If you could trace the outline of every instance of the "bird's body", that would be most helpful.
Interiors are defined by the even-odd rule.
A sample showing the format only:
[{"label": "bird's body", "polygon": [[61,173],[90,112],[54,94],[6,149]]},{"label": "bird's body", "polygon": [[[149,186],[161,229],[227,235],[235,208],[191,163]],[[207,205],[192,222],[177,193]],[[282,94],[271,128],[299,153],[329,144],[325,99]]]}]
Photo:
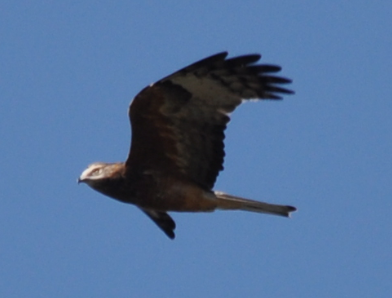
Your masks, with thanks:
[{"label": "bird's body", "polygon": [[229,114],[245,99],[280,99],[278,93],[292,93],[291,91],[277,86],[291,81],[269,74],[279,71],[279,67],[271,65],[250,65],[260,59],[260,55],[250,55],[226,59],[227,53],[220,53],[195,63],[143,89],[135,98],[130,107],[129,112],[132,128],[132,138],[131,149],[127,160],[123,163],[94,163],[83,172],[78,181],[86,183],[94,189],[108,196],[123,202],[136,205],[148,215],[170,238],[174,238],[175,223],[166,212],[170,211],[189,212],[205,212],[217,209],[232,210],[243,210],[287,216],[295,207],[271,204],[245,199],[214,191],[213,186],[219,172],[223,169],[224,149],[224,131],[229,120]]},{"label": "bird's body", "polygon": [[[132,178],[127,178],[124,163],[116,163],[112,164],[106,164],[106,167],[114,171],[110,174],[110,178],[103,181],[96,181],[92,180],[87,182],[90,186],[101,193],[125,203],[130,203],[138,206],[144,209],[151,209],[161,211],[182,211],[186,212],[209,211],[213,211],[216,207],[211,190],[207,191],[199,187],[195,184],[180,177],[172,176],[157,172],[145,172]],[[102,162],[97,165],[104,165]]]}]

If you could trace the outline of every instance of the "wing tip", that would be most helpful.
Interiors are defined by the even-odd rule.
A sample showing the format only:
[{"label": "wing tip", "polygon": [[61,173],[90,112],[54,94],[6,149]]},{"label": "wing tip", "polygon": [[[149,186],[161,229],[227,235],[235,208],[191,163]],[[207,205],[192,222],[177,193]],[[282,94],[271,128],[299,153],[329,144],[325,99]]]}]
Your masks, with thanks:
[{"label": "wing tip", "polygon": [[165,233],[168,237],[169,238],[172,240],[174,240],[175,239],[175,235],[174,231],[168,231],[166,232],[165,230]]},{"label": "wing tip", "polygon": [[291,218],[291,213],[296,212],[297,210],[297,208],[293,206],[288,205],[287,207],[286,205],[287,209],[287,216],[285,217]]},{"label": "wing tip", "polygon": [[176,227],[176,225],[174,221],[168,213],[162,211],[158,211],[140,208],[164,233],[171,239],[175,239],[175,235],[174,231]]}]

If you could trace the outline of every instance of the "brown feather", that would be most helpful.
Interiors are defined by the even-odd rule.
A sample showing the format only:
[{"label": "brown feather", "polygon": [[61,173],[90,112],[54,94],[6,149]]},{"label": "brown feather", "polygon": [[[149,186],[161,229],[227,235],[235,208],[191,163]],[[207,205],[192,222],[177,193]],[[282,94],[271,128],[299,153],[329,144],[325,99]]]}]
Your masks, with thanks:
[{"label": "brown feather", "polygon": [[180,175],[207,190],[212,189],[219,172],[223,169],[224,154],[224,131],[229,120],[229,114],[241,103],[242,99],[266,98],[275,99],[280,97],[276,93],[293,93],[289,90],[274,85],[291,82],[289,80],[268,75],[268,73],[279,71],[279,67],[274,66],[248,65],[260,59],[260,55],[252,55],[242,56],[225,60],[227,53],[221,53],[195,63],[147,87],[138,94],[131,104],[129,113],[132,129],[132,143],[130,153],[126,165],[130,172],[157,171],[163,173]]}]

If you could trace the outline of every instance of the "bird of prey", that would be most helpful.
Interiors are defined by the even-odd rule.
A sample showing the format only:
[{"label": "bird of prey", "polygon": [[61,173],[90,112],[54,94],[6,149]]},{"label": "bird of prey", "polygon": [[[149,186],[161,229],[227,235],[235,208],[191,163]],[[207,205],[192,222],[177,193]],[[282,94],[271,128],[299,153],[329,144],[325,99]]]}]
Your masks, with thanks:
[{"label": "bird of prey", "polygon": [[212,190],[219,171],[223,170],[225,129],[230,119],[230,115],[238,105],[247,100],[267,99],[276,100],[281,99],[281,94],[292,94],[291,90],[286,89],[281,86],[292,81],[273,74],[282,70],[278,65],[254,64],[262,57],[258,54],[245,55],[227,59],[228,52],[222,52],[196,62],[144,88],[132,101],[128,111],[132,131],[130,152],[125,162],[111,163],[96,162],[90,165],[82,173],[78,181],[85,183],[98,192],[125,203],[134,204],[158,225],[169,238],[174,239],[175,221],[166,213],[170,211],[183,212],[205,212],[217,210],[242,210],[284,216],[288,217],[297,208],[290,206],[271,204],[243,198]]}]

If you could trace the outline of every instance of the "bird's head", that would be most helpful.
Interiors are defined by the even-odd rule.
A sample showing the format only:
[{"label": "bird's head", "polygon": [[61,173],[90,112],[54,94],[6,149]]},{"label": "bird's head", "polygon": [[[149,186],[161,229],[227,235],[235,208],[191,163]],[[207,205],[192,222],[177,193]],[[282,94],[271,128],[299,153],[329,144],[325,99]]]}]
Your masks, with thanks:
[{"label": "bird's head", "polygon": [[124,182],[125,170],[125,163],[109,163],[97,162],[88,166],[82,173],[78,180],[78,183],[85,183],[95,190],[110,197],[121,200],[123,196],[122,191]]},{"label": "bird's head", "polygon": [[99,184],[106,180],[110,179],[114,179],[118,177],[121,173],[124,166],[124,163],[110,163],[96,162],[89,165],[82,173],[78,180],[78,183],[87,183],[90,187],[95,188]]}]

